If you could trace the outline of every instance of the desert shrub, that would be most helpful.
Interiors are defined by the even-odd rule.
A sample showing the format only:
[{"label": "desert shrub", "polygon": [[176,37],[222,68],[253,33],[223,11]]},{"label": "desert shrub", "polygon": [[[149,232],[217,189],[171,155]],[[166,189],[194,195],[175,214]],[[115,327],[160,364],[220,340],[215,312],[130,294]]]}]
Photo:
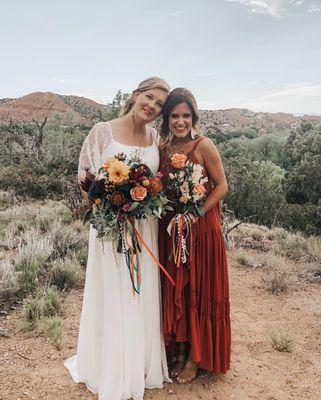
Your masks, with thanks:
[{"label": "desert shrub", "polygon": [[275,237],[277,240],[282,239],[286,239],[288,234],[288,233],[284,228],[276,227],[274,228],[272,229],[274,230],[272,230],[275,236]]},{"label": "desert shrub", "polygon": [[308,246],[306,238],[300,233],[289,233],[285,238],[281,238],[277,241],[275,245],[274,252],[278,255],[288,257],[294,260],[299,260],[307,255]]},{"label": "desert shrub", "polygon": [[0,190],[0,209],[3,209],[8,208],[8,207],[13,205],[16,201],[15,192],[12,190],[6,191]]},{"label": "desert shrub", "polygon": [[88,255],[88,245],[84,246],[79,250],[75,253],[75,258],[82,267],[86,267],[87,263]]},{"label": "desert shrub", "polygon": [[243,266],[249,267],[252,266],[252,261],[248,255],[244,251],[240,251],[235,255],[235,259],[237,263]]},{"label": "desert shrub", "polygon": [[20,245],[17,258],[15,261],[15,268],[18,273],[18,279],[21,295],[24,296],[31,292],[36,288],[38,280],[38,276],[45,263],[49,258],[53,251],[52,245],[48,239],[35,239],[34,236],[29,236],[29,239],[25,245]]},{"label": "desert shrub", "polygon": [[278,223],[286,229],[294,231],[301,231],[309,235],[321,235],[321,202],[317,204],[305,203],[307,204],[292,204],[284,203],[278,212]]},{"label": "desert shrub", "polygon": [[59,292],[58,292],[57,288],[49,286],[46,290],[43,299],[43,316],[46,317],[51,317],[59,314],[61,309],[61,305]]},{"label": "desert shrub", "polygon": [[49,235],[49,239],[53,246],[52,258],[60,258],[64,259],[68,256],[70,256],[75,252],[82,248],[85,243],[84,238],[80,231],[68,225],[63,226],[60,222],[56,222],[52,227],[52,229]]},{"label": "desert shrub", "polygon": [[321,237],[319,236],[311,236],[306,239],[307,249],[307,258],[309,262],[319,262],[321,265]]},{"label": "desert shrub", "polygon": [[257,223],[269,226],[273,224],[279,210],[280,206],[285,200],[282,186],[284,171],[279,167],[270,162],[252,162],[239,158],[224,161],[229,188],[229,192],[225,200],[228,208],[234,211],[237,218],[241,219],[245,217],[254,216],[253,221]]},{"label": "desert shrub", "polygon": [[62,317],[61,317],[57,315],[54,316],[49,318],[45,318],[38,321],[37,326],[37,332],[47,334],[52,341],[57,350],[61,350],[62,346],[62,342],[63,328],[64,321]]},{"label": "desert shrub", "polygon": [[20,242],[19,234],[19,230],[17,228],[16,224],[12,223],[10,223],[7,228],[4,229],[4,234],[2,238],[0,240],[0,247],[6,250],[12,250],[18,247]]},{"label": "desert shrub", "polygon": [[0,301],[8,301],[15,296],[19,289],[18,281],[18,277],[13,264],[7,260],[2,260],[4,261],[0,261]]},{"label": "desert shrub", "polygon": [[36,321],[43,317],[43,313],[42,300],[39,298],[34,298],[29,301],[25,307],[24,314],[24,316],[26,320],[29,324],[33,325],[37,322]]},{"label": "desert shrub", "polygon": [[27,322],[33,325],[39,320],[45,317],[52,317],[60,314],[61,310],[61,304],[60,295],[57,289],[49,286],[44,289],[40,289],[36,292],[35,296],[26,302],[24,309],[24,316]]},{"label": "desert shrub", "polygon": [[283,269],[273,269],[268,271],[262,279],[264,286],[269,292],[273,294],[278,295],[282,293],[287,292],[292,283],[292,281],[291,276],[289,272]]},{"label": "desert shrub", "polygon": [[51,264],[50,271],[50,284],[55,286],[60,291],[68,290],[73,287],[77,285],[83,278],[83,274],[78,265],[73,261],[68,261],[58,260]]},{"label": "desert shrub", "polygon": [[273,328],[275,329],[271,329],[268,333],[268,337],[271,344],[274,349],[281,352],[292,352],[294,347],[294,339],[286,332],[280,329]]}]

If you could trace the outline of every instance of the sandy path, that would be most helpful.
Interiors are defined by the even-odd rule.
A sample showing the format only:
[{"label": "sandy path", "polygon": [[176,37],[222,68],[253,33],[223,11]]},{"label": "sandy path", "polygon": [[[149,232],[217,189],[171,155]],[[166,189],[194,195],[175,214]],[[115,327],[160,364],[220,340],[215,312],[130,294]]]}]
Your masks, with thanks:
[{"label": "sandy path", "polygon": [[[146,390],[145,400],[180,399],[226,400],[230,399],[241,400],[257,399],[264,400],[288,400],[321,399],[321,331],[321,294],[319,285],[297,282],[289,293],[279,296],[270,295],[261,285],[262,270],[239,267],[231,260],[230,267],[231,301],[233,338],[232,369],[224,376],[199,378],[187,385],[166,384],[164,390]],[[83,385],[74,385],[63,365],[63,360],[75,352],[82,295],[82,290],[75,290],[70,293],[65,302],[66,321],[63,348],[60,352],[53,347],[49,340],[33,332],[12,334],[19,318],[17,313],[0,320],[0,326],[9,332],[9,337],[0,337],[0,400],[39,399],[58,400],[97,399],[95,395],[90,394]],[[296,340],[293,353],[281,353],[272,349],[266,337],[266,332],[269,327],[275,327],[287,329]]]}]

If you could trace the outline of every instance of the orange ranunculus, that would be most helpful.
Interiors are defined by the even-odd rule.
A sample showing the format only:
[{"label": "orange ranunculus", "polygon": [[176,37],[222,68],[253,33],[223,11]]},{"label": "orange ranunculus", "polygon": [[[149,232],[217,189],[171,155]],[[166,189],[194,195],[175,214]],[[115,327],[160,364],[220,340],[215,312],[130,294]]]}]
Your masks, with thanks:
[{"label": "orange ranunculus", "polygon": [[163,188],[163,186],[161,180],[158,178],[150,178],[149,183],[149,185],[148,190],[153,197],[157,195]]},{"label": "orange ranunculus", "polygon": [[196,185],[193,189],[193,191],[194,193],[199,195],[205,193],[206,191],[206,189],[204,185],[203,184],[200,184]]},{"label": "orange ranunculus", "polygon": [[171,158],[171,162],[173,167],[179,169],[183,168],[185,165],[187,157],[185,154],[177,153],[175,153]]},{"label": "orange ranunculus", "polygon": [[127,180],[129,177],[130,168],[126,165],[118,160],[114,160],[108,169],[108,180],[113,183],[116,184],[120,184]]},{"label": "orange ranunculus", "polygon": [[140,185],[138,185],[136,186],[130,190],[130,192],[131,196],[134,201],[143,201],[147,194],[147,189],[144,187]]},{"label": "orange ranunculus", "polygon": [[108,170],[111,166],[116,160],[115,158],[108,158],[108,159],[104,161],[103,166],[103,170],[107,172],[108,172]]}]

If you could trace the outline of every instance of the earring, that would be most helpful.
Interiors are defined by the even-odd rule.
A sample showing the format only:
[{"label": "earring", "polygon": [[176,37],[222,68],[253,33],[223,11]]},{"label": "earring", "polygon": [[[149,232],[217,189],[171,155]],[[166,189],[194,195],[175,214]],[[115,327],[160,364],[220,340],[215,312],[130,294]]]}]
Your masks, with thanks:
[{"label": "earring", "polygon": [[192,128],[190,134],[192,140],[194,140],[196,135],[196,132],[194,128]]},{"label": "earring", "polygon": [[170,130],[169,133],[168,139],[170,143],[171,142],[173,138],[174,135],[173,134]]}]

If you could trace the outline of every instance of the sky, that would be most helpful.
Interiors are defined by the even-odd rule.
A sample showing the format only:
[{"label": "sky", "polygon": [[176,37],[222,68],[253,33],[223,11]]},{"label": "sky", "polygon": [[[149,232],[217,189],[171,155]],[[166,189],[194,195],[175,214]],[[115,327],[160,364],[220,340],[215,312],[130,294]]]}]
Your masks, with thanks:
[{"label": "sky", "polygon": [[53,1],[35,0],[13,0],[1,3],[0,24],[0,98],[21,96],[36,91],[83,96],[102,103],[110,102],[119,89],[130,93],[142,79],[156,75],[166,79],[172,88],[180,86],[187,87],[194,93],[200,109],[222,109],[235,107],[248,108],[254,111],[321,114],[321,0],[103,0],[57,0]]}]

